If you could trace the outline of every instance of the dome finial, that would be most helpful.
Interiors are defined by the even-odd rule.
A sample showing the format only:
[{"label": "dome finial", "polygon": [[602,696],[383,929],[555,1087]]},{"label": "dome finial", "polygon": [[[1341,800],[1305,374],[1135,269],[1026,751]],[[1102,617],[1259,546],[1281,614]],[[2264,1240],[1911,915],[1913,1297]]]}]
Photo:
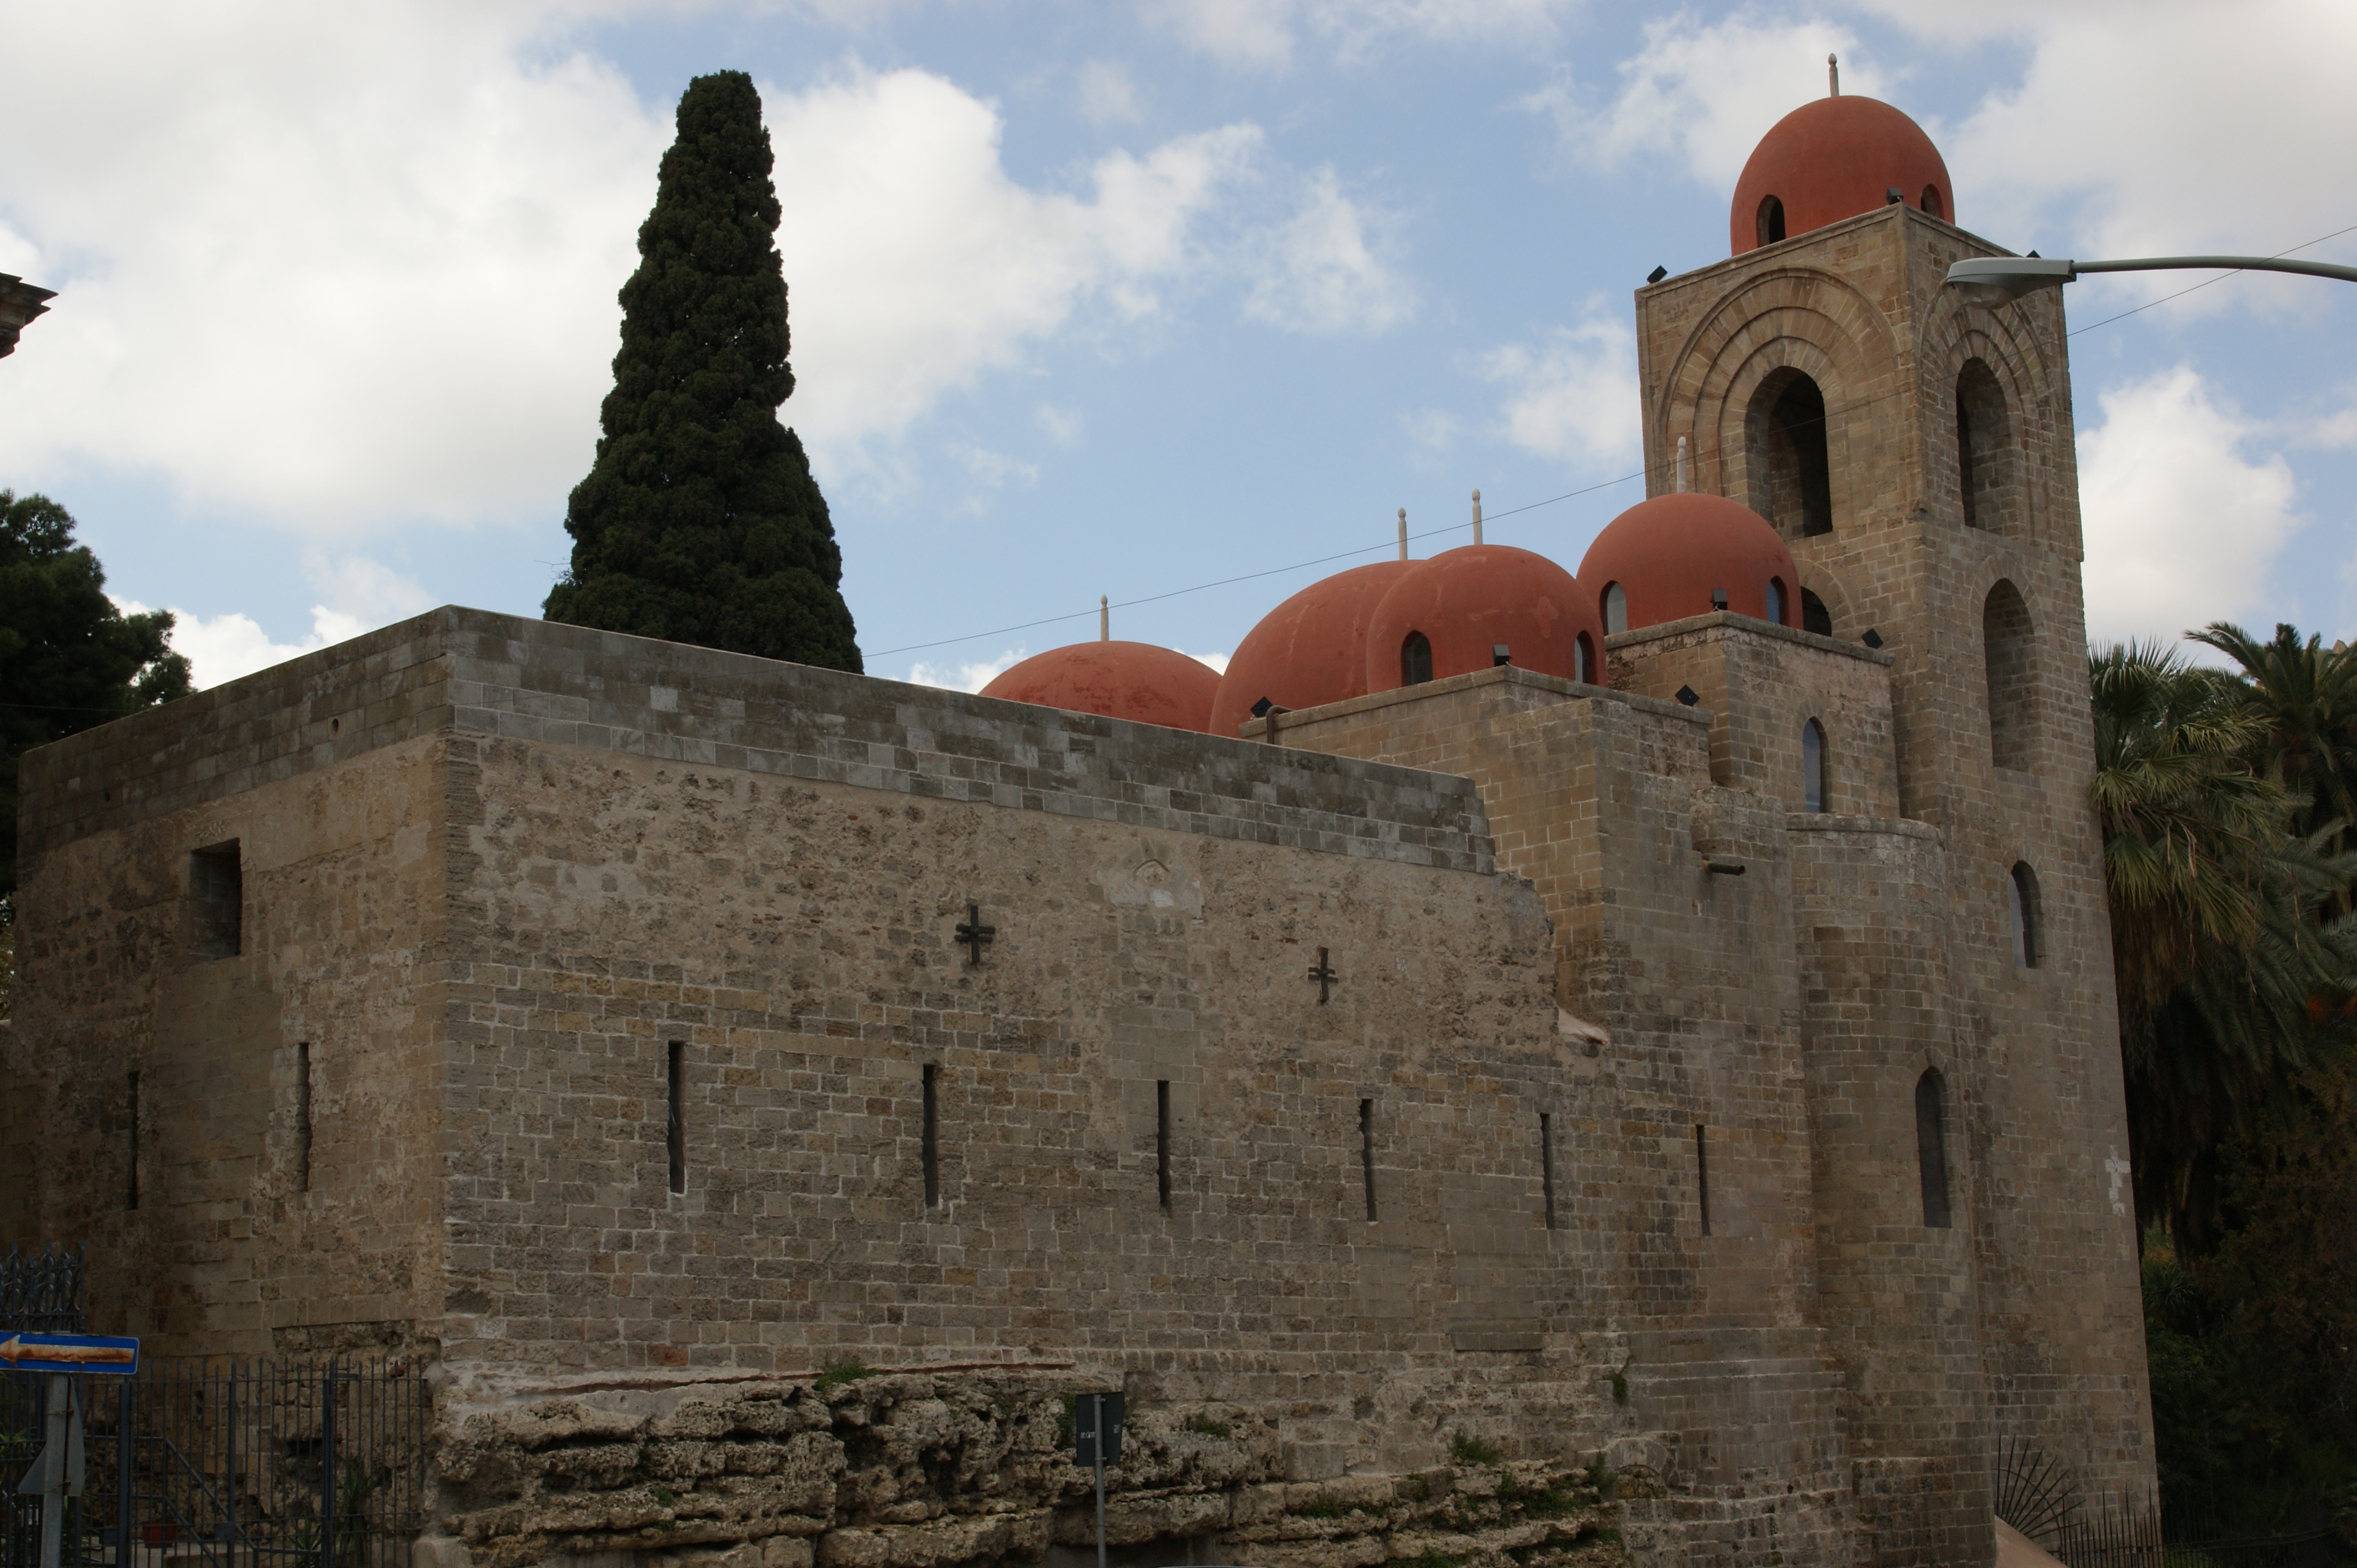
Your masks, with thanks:
[{"label": "dome finial", "polygon": [[1480,489],[1476,487],[1471,492],[1471,511],[1472,542],[1478,547],[1483,543],[1483,521]]},{"label": "dome finial", "polygon": [[1829,91],[1829,97],[1840,97],[1837,55],[1829,52],[1827,59]]},{"label": "dome finial", "polygon": [[1405,508],[1398,508],[1397,520],[1397,537],[1398,559],[1403,562],[1409,560],[1408,548],[1408,534]]},{"label": "dome finial", "polygon": [[1109,620],[1109,596],[1100,595],[1100,642],[1110,641]]},{"label": "dome finial", "polygon": [[1689,489],[1688,476],[1688,438],[1682,434],[1678,439],[1675,460],[1675,489],[1678,493],[1684,493]]}]

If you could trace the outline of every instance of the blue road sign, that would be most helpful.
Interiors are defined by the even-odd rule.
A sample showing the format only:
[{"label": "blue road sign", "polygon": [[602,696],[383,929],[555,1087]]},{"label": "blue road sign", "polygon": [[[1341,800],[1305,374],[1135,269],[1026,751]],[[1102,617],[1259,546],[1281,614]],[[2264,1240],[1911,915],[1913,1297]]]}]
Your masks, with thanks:
[{"label": "blue road sign", "polygon": [[0,1367],[21,1371],[129,1376],[136,1373],[140,1341],[135,1337],[12,1332],[0,1345]]}]

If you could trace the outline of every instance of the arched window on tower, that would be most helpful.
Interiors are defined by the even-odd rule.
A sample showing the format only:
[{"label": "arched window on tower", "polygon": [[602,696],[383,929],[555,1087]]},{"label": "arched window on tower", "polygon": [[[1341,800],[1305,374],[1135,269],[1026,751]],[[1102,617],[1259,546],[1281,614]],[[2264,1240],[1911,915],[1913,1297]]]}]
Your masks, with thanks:
[{"label": "arched window on tower", "polygon": [[2041,940],[2040,897],[2035,874],[2025,863],[2016,862],[2007,877],[2008,936],[2016,966],[2024,970],[2040,967]]},{"label": "arched window on tower", "polygon": [[1943,206],[1939,190],[1935,185],[1927,184],[1923,189],[1920,204],[1922,211],[1935,218],[1944,219]]},{"label": "arched window on tower", "polygon": [[1802,759],[1803,810],[1813,814],[1829,811],[1826,785],[1825,740],[1824,730],[1817,720],[1811,718],[1804,722],[1802,736]]},{"label": "arched window on tower", "polygon": [[1786,237],[1786,221],[1783,205],[1779,198],[1771,194],[1764,198],[1758,211],[1757,225],[1758,245],[1764,246],[1782,242]]},{"label": "arched window on tower", "polygon": [[1584,683],[1595,683],[1597,679],[1593,644],[1587,632],[1577,634],[1575,644],[1575,680]]},{"label": "arched window on tower", "polygon": [[1966,361],[1959,374],[1955,391],[1958,469],[1962,516],[1966,526],[2009,532],[2015,497],[2011,424],[2004,392],[1989,365],[1976,357]]},{"label": "arched window on tower", "polygon": [[1744,420],[1750,506],[1788,537],[1823,535],[1834,531],[1825,401],[1818,384],[1803,371],[1786,367],[1769,375],[1751,396]]},{"label": "arched window on tower", "polygon": [[1628,615],[1625,591],[1618,582],[1606,585],[1601,599],[1601,611],[1608,635],[1624,632],[1628,629]]},{"label": "arched window on tower", "polygon": [[1920,1078],[1914,1093],[1923,1223],[1928,1228],[1944,1229],[1953,1227],[1947,1155],[1945,1145],[1946,1098],[1943,1075],[1935,1069],[1927,1069]]},{"label": "arched window on tower", "polygon": [[1401,671],[1403,687],[1431,682],[1433,678],[1433,654],[1429,639],[1420,631],[1411,631],[1404,640],[1401,651]]},{"label": "arched window on tower", "polygon": [[1987,709],[1993,763],[2008,769],[2027,769],[2034,760],[2036,724],[2032,651],[2033,630],[2028,609],[2018,590],[2009,581],[2000,580],[1991,588],[1984,606],[1984,637]]},{"label": "arched window on tower", "polygon": [[1801,594],[1802,626],[1804,630],[1823,636],[1833,636],[1833,627],[1829,610],[1818,595],[1804,587]]},{"label": "arched window on tower", "polygon": [[1786,595],[1781,579],[1771,577],[1768,583],[1766,594],[1766,618],[1772,623],[1782,626],[1786,621],[1785,606]]}]

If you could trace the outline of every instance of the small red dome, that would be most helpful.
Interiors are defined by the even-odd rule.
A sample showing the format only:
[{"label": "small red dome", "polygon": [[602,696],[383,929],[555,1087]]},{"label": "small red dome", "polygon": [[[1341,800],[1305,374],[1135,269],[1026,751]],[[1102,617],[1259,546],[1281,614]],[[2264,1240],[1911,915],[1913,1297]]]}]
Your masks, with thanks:
[{"label": "small red dome", "polygon": [[1738,180],[1730,214],[1730,241],[1736,255],[1888,205],[1889,190],[1900,190],[1903,202],[1953,223],[1955,210],[1949,176],[1938,150],[1915,121],[1888,103],[1859,96],[1834,96],[1808,102],[1776,124],[1757,145]]},{"label": "small red dome", "polygon": [[1388,560],[1353,568],[1323,579],[1295,594],[1264,617],[1237,646],[1220,685],[1208,726],[1212,734],[1233,736],[1251,715],[1251,709],[1262,696],[1288,710],[1318,706],[1366,694],[1364,649],[1367,625],[1381,596],[1413,564]]},{"label": "small red dome", "polygon": [[[1512,664],[1542,673],[1603,683],[1603,627],[1598,612],[1570,573],[1544,556],[1513,547],[1480,545],[1457,548],[1412,564],[1384,595],[1371,621],[1366,640],[1365,667],[1368,691],[1394,690],[1409,683],[1408,662],[1419,665],[1417,679],[1440,679],[1493,666],[1497,646],[1505,646]],[[1418,636],[1425,639],[1411,654],[1408,644]]]},{"label": "small red dome", "polygon": [[981,695],[1186,730],[1206,730],[1221,676],[1200,661],[1161,646],[1114,640],[1072,644],[1031,657],[1000,673],[983,691]]},{"label": "small red dome", "polygon": [[[1606,599],[1616,584],[1625,596],[1627,630],[1712,612],[1714,590],[1725,590],[1729,611],[1785,625],[1798,625],[1799,580],[1792,555],[1775,529],[1752,510],[1720,496],[1687,491],[1652,498],[1624,511],[1603,530],[1584,556],[1577,576],[1600,614],[1609,620]],[[1770,614],[1770,589],[1772,583],[1781,602]]]}]

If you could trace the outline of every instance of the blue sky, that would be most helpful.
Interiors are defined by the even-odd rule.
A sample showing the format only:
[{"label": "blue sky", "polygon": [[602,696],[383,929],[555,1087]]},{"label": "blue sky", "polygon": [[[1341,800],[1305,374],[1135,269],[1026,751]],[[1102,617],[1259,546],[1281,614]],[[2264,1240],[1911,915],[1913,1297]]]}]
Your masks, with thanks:
[{"label": "blue sky", "polygon": [[[1898,102],[1942,145],[1964,226],[2011,248],[2083,256],[2284,250],[2357,225],[2357,8],[2313,3],[1621,7],[1538,0],[1155,0],[1099,4],[814,0],[803,5],[95,3],[10,8],[0,128],[32,155],[0,166],[0,267],[61,291],[0,371],[0,485],[67,503],[125,601],[170,607],[208,683],[445,601],[533,614],[566,554],[564,499],[588,466],[627,274],[679,91],[698,70],[751,71],[776,139],[800,391],[787,405],[831,501],[869,671],[973,685],[1017,654],[1092,636],[1098,595],[1115,601],[1115,634],[1222,656],[1265,608],[1334,565],[1271,570],[1389,543],[1399,506],[1418,532],[1460,527],[1478,485],[1496,539],[1576,563],[1598,529],[1639,497],[1631,293],[1655,263],[1679,272],[1723,258],[1733,179],[1761,132],[1824,87],[1824,54],[1841,52],[1845,89]],[[2069,293],[2094,634],[2166,636],[2213,618],[2357,631],[2357,292],[2326,282],[2233,278],[2108,323],[2200,278],[2079,282]],[[2299,253],[2357,262],[2357,231]]]}]

